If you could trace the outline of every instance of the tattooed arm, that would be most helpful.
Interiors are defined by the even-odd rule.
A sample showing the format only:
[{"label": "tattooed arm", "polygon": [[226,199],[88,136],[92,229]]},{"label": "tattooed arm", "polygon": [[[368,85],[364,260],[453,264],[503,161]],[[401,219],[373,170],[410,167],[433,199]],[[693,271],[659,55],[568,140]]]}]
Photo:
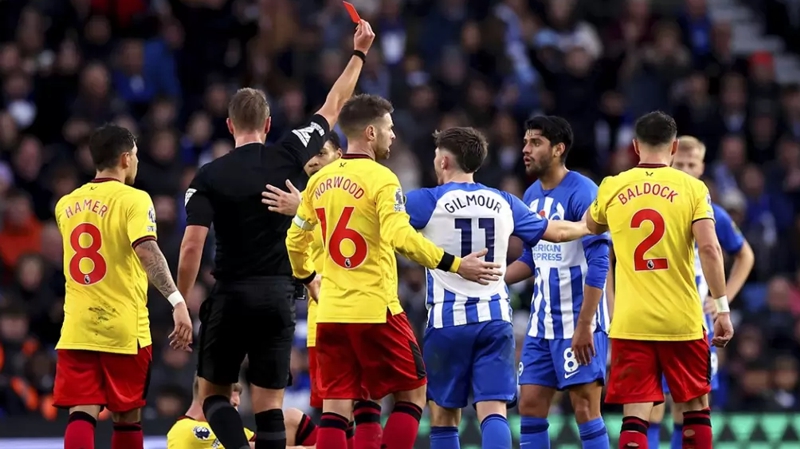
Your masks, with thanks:
[{"label": "tattooed arm", "polygon": [[148,276],[149,281],[153,284],[166,299],[178,290],[174,282],[166,260],[155,239],[140,243],[135,247],[135,251],[141,262]]},{"label": "tattooed arm", "polygon": [[149,281],[155,286],[164,297],[168,299],[173,306],[173,317],[175,324],[174,330],[170,335],[170,346],[174,349],[179,349],[191,352],[191,346],[193,334],[192,323],[187,305],[178,291],[164,256],[155,240],[148,240],[135,245],[135,251],[141,262],[148,276]]}]

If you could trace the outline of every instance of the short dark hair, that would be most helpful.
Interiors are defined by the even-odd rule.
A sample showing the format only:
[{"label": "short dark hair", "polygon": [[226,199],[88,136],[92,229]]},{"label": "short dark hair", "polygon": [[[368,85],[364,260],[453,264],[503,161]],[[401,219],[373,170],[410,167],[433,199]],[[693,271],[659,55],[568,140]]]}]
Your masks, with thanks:
[{"label": "short dark hair", "polygon": [[471,127],[455,127],[440,131],[436,131],[432,134],[435,140],[436,147],[448,151],[454,155],[459,166],[465,173],[474,173],[481,167],[487,155],[488,149],[488,143],[486,137],[479,131]]},{"label": "short dark hair", "polygon": [[563,144],[565,149],[561,160],[565,160],[574,142],[574,135],[571,126],[567,120],[562,117],[551,115],[545,116],[536,116],[526,121],[525,126],[526,131],[533,130],[539,131],[543,137],[549,140],[551,145]]},{"label": "short dark hair", "polygon": [[331,131],[327,134],[326,139],[326,143],[329,142],[333,145],[334,149],[338,150],[342,148],[341,143],[341,141],[339,136],[335,131]]},{"label": "short dark hair", "polygon": [[377,95],[364,94],[360,94],[350,98],[344,105],[339,115],[339,121],[340,127],[346,136],[350,136],[355,135],[361,132],[374,121],[388,113],[392,113],[394,109],[390,101]]},{"label": "short dark hair", "polygon": [[107,124],[94,131],[89,140],[89,148],[96,170],[102,170],[112,168],[116,166],[120,155],[126,152],[131,152],[136,142],[136,140],[132,133],[126,128],[111,124]]},{"label": "short dark hair", "polygon": [[250,88],[242,88],[237,91],[230,100],[228,108],[228,115],[232,122],[234,127],[243,131],[261,131],[270,115],[270,108],[265,95],[261,90]]},{"label": "short dark hair", "polygon": [[636,140],[646,145],[655,146],[659,146],[669,144],[675,140],[677,136],[677,126],[675,120],[669,115],[661,111],[654,111],[642,116],[635,122],[634,131]]}]

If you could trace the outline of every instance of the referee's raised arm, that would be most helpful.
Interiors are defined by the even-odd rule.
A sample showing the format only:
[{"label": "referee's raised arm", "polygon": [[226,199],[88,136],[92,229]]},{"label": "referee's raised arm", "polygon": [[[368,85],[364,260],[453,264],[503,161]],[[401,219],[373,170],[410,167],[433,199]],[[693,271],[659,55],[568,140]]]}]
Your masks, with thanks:
[{"label": "referee's raised arm", "polygon": [[229,103],[227,125],[235,141],[235,150],[199,168],[185,195],[187,225],[181,247],[178,268],[178,290],[188,296],[196,281],[209,228],[214,225],[216,241],[214,276],[217,282],[200,310],[200,332],[198,356],[198,395],[203,404],[205,417],[219,441],[226,448],[239,449],[249,447],[238,412],[230,404],[231,386],[238,381],[241,363],[247,355],[251,397],[257,429],[256,448],[285,449],[286,442],[282,411],[284,389],[291,381],[289,366],[295,326],[294,300],[297,283],[293,278],[284,240],[292,218],[268,211],[261,203],[261,193],[266,184],[281,185],[288,179],[302,188],[308,179],[302,167],[320,151],[344,104],[352,95],[368,51],[375,36],[368,22],[362,20],[355,31],[353,57],[331,89],[323,106],[302,126],[291,131],[275,144],[267,147],[264,143],[271,126],[270,109],[264,93],[256,89],[244,88],[236,92]]}]

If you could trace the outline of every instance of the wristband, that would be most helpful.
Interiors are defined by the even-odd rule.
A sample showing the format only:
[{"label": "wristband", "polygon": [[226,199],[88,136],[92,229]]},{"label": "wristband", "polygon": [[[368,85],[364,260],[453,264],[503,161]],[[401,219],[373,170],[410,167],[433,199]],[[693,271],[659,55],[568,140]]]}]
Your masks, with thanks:
[{"label": "wristband", "polygon": [[717,313],[728,313],[730,312],[729,303],[727,296],[723,296],[721,297],[713,299],[715,304]]},{"label": "wristband", "polygon": [[363,52],[359,50],[354,50],[352,54],[352,56],[354,56],[359,58],[363,61],[361,62],[365,62],[366,58],[366,54]]},{"label": "wristband", "polygon": [[173,308],[177,305],[184,302],[184,299],[179,291],[175,291],[174,293],[170,294],[167,298],[167,299],[171,304]]},{"label": "wristband", "polygon": [[307,277],[302,279],[298,279],[298,281],[302,284],[307,286],[309,284],[315,279],[317,275],[316,271],[314,271]]}]

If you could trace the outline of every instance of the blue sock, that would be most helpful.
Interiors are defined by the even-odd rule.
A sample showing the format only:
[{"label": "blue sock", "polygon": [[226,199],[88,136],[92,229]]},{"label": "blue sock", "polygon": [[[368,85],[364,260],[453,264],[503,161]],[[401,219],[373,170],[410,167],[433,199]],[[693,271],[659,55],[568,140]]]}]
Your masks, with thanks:
[{"label": "blue sock", "polygon": [[660,438],[661,422],[650,422],[648,429],[648,449],[658,449],[660,446]]},{"label": "blue sock", "polygon": [[493,414],[488,416],[481,422],[482,444],[482,449],[512,449],[512,439],[511,430],[507,418],[498,414]]},{"label": "blue sock", "polygon": [[583,449],[609,449],[610,447],[608,433],[603,421],[602,417],[600,417],[579,425],[578,426]]},{"label": "blue sock", "polygon": [[520,445],[522,449],[550,449],[550,441],[548,432],[549,424],[546,418],[538,418],[521,416],[521,426]]},{"label": "blue sock", "polygon": [[458,427],[432,427],[430,431],[430,449],[460,449],[460,444],[458,431]]},{"label": "blue sock", "polygon": [[683,424],[674,424],[673,429],[670,446],[671,449],[682,449],[682,436]]}]

